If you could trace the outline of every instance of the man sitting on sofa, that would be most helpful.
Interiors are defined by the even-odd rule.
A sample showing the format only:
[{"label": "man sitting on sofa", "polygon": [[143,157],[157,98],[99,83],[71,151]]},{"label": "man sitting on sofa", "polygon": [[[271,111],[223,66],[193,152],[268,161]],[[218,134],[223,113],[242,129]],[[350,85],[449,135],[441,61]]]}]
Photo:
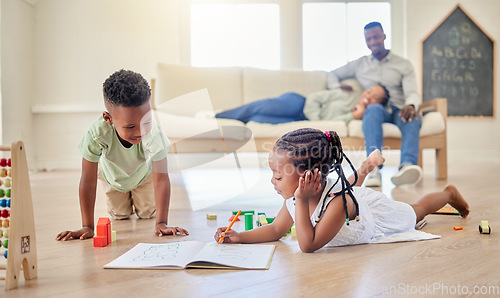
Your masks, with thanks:
[{"label": "man sitting on sofa", "polygon": [[[366,44],[371,51],[371,55],[364,56],[330,72],[328,76],[328,88],[349,90],[349,87],[341,86],[340,81],[350,78],[356,78],[361,85],[366,88],[380,82],[389,89],[391,96],[390,103],[384,108],[375,105],[368,107],[363,118],[363,131],[365,139],[366,156],[376,149],[382,150],[383,139],[382,122],[390,122],[396,124],[402,132],[401,158],[399,170],[391,179],[395,185],[412,184],[416,183],[422,178],[422,169],[417,165],[419,148],[419,133],[421,125],[421,118],[418,113],[418,107],[420,103],[420,97],[417,90],[417,82],[413,67],[408,60],[398,56],[386,49],[384,43],[386,36],[380,23],[372,22],[364,26],[364,32]],[[381,185],[381,175],[378,168],[375,168],[365,180],[365,186],[377,187]]]},{"label": "man sitting on sofa", "polygon": [[361,119],[367,106],[373,103],[378,103],[385,105],[389,98],[389,94],[386,88],[381,85],[374,85],[362,93],[360,98],[356,95],[360,94],[352,91],[348,91],[338,88],[316,92],[309,95],[305,99],[302,95],[295,93],[286,93],[276,98],[265,99],[256,101],[239,107],[216,114],[216,118],[236,119],[245,123],[250,121],[275,124],[297,121],[310,120],[342,120],[347,122],[353,119]]}]

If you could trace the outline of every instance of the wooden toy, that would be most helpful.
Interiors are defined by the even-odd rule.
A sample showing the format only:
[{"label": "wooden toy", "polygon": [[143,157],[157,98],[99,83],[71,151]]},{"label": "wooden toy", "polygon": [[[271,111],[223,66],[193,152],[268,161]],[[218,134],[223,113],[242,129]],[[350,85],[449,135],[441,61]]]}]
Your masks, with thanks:
[{"label": "wooden toy", "polygon": [[107,240],[107,236],[95,236],[93,239],[93,243],[94,247],[103,247],[107,245],[108,245]]},{"label": "wooden toy", "polygon": [[434,214],[452,215],[459,215],[459,212],[455,208],[448,205],[445,206],[433,213]]},{"label": "wooden toy", "polygon": [[116,240],[116,232],[117,231],[113,230],[113,225],[114,224],[110,223],[111,233],[111,242],[115,242]]},{"label": "wooden toy", "polygon": [[257,225],[260,226],[267,225],[268,223],[267,219],[265,215],[266,214],[259,214],[258,216]]},{"label": "wooden toy", "polygon": [[[96,226],[96,235],[93,239],[94,248],[95,247],[103,247],[113,242],[113,233],[110,219],[106,217],[100,217]],[[115,240],[116,238],[116,232],[114,233],[115,235]]]},{"label": "wooden toy", "polygon": [[293,225],[290,230],[291,238],[293,239],[297,239],[296,229],[295,225]]},{"label": "wooden toy", "polygon": [[[229,219],[228,221],[232,222],[236,215],[234,213]],[[240,221],[240,219],[238,218],[236,218],[236,221]]]},{"label": "wooden toy", "polygon": [[491,233],[491,229],[489,225],[487,220],[482,220],[480,225],[479,226],[479,232],[482,234],[489,234]]},{"label": "wooden toy", "polygon": [[[241,215],[249,214],[253,214],[251,215],[255,214],[255,211],[241,211]],[[232,211],[233,216],[234,215],[238,213],[240,211]]]},{"label": "wooden toy", "polygon": [[245,231],[252,230],[253,228],[253,218],[254,214],[252,213],[247,213],[244,215],[245,219]]},{"label": "wooden toy", "polygon": [[30,280],[37,277],[37,268],[36,239],[31,190],[26,157],[25,147],[22,141],[15,141],[10,147],[6,146],[0,146],[0,151],[6,152],[10,151],[11,157],[4,162],[0,162],[3,170],[7,167],[6,175],[11,177],[3,180],[3,187],[6,188],[5,193],[7,197],[11,199],[6,202],[6,207],[2,207],[2,215],[6,215],[10,218],[3,218],[2,224],[3,232],[3,237],[7,236],[9,239],[2,240],[2,244],[6,249],[4,255],[7,259],[5,279],[5,290],[10,290],[17,287],[21,268],[22,268],[25,280]]}]

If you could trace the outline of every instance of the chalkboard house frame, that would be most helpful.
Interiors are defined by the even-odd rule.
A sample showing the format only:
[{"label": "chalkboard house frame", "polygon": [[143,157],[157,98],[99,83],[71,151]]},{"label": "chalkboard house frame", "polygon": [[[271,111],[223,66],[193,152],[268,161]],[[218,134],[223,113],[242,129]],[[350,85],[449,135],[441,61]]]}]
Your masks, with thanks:
[{"label": "chalkboard house frame", "polygon": [[437,97],[448,98],[448,116],[452,118],[496,119],[495,68],[495,40],[458,4],[422,41],[421,45],[422,53],[422,97],[424,102]]}]

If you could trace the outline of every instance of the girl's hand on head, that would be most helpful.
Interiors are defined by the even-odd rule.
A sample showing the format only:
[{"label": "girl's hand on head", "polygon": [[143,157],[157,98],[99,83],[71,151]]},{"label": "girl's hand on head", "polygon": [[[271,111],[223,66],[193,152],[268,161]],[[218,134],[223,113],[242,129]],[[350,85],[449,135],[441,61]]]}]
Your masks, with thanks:
[{"label": "girl's hand on head", "polygon": [[223,242],[220,243],[241,243],[240,237],[239,233],[234,230],[230,229],[227,233],[226,231],[227,227],[220,227],[222,228],[218,228],[214,236],[215,241],[218,242],[221,236],[224,236]]},{"label": "girl's hand on head", "polygon": [[322,192],[321,174],[318,169],[315,169],[314,172],[307,170],[304,174],[304,176],[299,178],[299,185],[294,194],[295,200],[308,200],[316,196]]}]

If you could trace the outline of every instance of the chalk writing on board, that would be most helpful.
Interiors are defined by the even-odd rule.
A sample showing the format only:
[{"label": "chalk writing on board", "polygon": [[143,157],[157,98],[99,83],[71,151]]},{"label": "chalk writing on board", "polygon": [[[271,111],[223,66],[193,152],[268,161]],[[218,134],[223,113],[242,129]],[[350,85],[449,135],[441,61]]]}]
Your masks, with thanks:
[{"label": "chalk writing on board", "polygon": [[494,43],[465,13],[458,5],[455,10],[423,41],[423,100],[427,101],[437,97],[446,97],[448,101],[448,115],[455,116],[494,116],[493,99],[493,65]]}]

